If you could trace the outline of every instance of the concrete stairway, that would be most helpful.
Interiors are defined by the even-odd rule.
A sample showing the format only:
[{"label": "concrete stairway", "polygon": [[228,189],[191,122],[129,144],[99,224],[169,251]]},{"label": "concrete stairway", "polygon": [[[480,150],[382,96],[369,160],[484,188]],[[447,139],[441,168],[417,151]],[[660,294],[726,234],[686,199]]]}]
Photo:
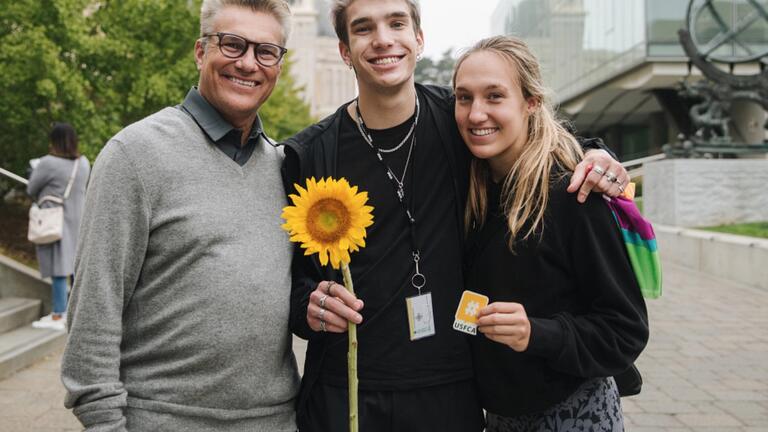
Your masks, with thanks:
[{"label": "concrete stairway", "polygon": [[36,362],[52,352],[64,347],[66,339],[66,333],[61,331],[32,328],[31,323],[40,316],[41,306],[41,301],[32,299],[8,297],[0,299],[0,380],[7,377],[17,371]]}]

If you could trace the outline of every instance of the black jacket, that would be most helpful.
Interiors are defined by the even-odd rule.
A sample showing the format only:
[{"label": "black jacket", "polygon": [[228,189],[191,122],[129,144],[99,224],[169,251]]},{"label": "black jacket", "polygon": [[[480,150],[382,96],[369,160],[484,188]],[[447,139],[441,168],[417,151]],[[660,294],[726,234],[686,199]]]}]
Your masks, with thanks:
[{"label": "black jacket", "polygon": [[564,400],[588,378],[614,376],[629,368],[648,342],[648,323],[646,307],[617,224],[601,195],[591,194],[583,205],[565,190],[569,178],[564,178],[552,186],[543,224],[543,233],[526,240],[516,239],[514,253],[509,251],[507,221],[499,206],[500,185],[489,185],[488,204],[489,214],[484,224],[471,232],[467,242],[466,288],[488,295],[490,302],[515,302],[523,305],[532,326],[527,351],[520,353],[480,335],[472,339],[476,378],[484,409],[497,415],[514,416],[542,411]]},{"label": "black jacket", "polygon": [[[337,177],[337,161],[338,139],[342,118],[348,105],[347,103],[330,116],[285,141],[285,161],[283,167],[283,176],[287,193],[293,193],[295,183],[303,186],[308,178]],[[325,349],[324,334],[312,331],[306,322],[306,313],[310,295],[319,280],[332,280],[341,281],[340,273],[327,266],[323,268],[315,255],[308,257],[296,246],[292,266],[293,280],[291,294],[290,328],[298,336],[309,340],[304,374],[297,409],[299,416],[311,388],[318,378]],[[439,135],[439,140],[445,147],[452,175],[456,206],[456,217],[462,221],[468,186],[468,173],[469,153],[460,136],[454,120],[454,101],[451,90],[444,87],[417,85],[417,91],[427,102]],[[463,232],[456,232],[457,237],[463,238]]]},{"label": "black jacket", "polygon": [[[306,313],[310,295],[320,280],[335,280],[341,282],[340,273],[327,266],[322,268],[316,255],[307,257],[297,245],[295,249],[292,267],[293,280],[291,294],[290,328],[293,333],[304,339],[309,339],[304,372],[297,408],[300,425],[303,408],[311,390],[320,375],[326,347],[324,342],[325,334],[310,330],[306,320]],[[345,104],[333,114],[284,141],[285,153],[283,175],[286,191],[292,194],[295,190],[294,184],[305,185],[307,178],[337,177],[338,143],[342,117],[349,104]],[[416,84],[417,93],[426,100],[439,136],[439,140],[445,148],[453,183],[456,206],[455,210],[457,219],[462,221],[467,193],[470,155],[459,134],[454,118],[454,98],[450,88]],[[605,148],[599,140],[592,140],[581,143],[586,148]],[[460,230],[455,234],[463,240],[465,234]]]}]

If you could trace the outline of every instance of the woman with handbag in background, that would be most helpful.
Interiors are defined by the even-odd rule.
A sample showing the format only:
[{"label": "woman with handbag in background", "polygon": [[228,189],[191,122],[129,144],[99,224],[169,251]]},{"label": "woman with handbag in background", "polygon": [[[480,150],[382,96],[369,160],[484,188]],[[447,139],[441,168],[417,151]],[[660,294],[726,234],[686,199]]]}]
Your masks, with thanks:
[{"label": "woman with handbag in background", "polygon": [[80,223],[84,205],[85,191],[90,171],[89,161],[84,156],[80,156],[78,149],[78,138],[73,127],[65,123],[55,123],[49,135],[49,154],[39,159],[33,168],[26,191],[34,200],[33,207],[30,211],[30,230],[27,238],[37,244],[36,253],[42,278],[52,277],[52,313],[33,323],[33,327],[66,330],[67,282],[74,271],[74,258]]}]

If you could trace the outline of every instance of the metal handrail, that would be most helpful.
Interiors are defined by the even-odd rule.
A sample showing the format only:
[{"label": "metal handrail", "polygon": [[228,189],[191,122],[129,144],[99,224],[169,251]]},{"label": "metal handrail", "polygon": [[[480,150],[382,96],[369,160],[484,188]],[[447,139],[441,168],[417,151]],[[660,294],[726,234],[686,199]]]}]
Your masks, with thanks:
[{"label": "metal handrail", "polygon": [[624,162],[621,164],[626,168],[631,167],[637,165],[642,165],[645,163],[663,159],[667,156],[665,153],[660,153],[648,156]]},{"label": "metal handrail", "polygon": [[628,171],[628,173],[631,178],[643,175],[643,168],[644,164],[650,162],[658,160],[664,159],[668,156],[664,153],[659,153],[657,154],[624,162],[622,164]]},{"label": "metal handrail", "polygon": [[1,174],[24,185],[28,185],[28,180],[24,178],[2,168],[0,168],[0,174]]}]

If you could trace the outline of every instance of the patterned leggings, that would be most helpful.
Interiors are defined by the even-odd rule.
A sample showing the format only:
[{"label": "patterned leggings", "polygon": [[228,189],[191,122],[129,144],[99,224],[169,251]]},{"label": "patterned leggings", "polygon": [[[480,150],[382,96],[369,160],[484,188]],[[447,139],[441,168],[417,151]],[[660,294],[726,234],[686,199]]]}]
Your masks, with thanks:
[{"label": "patterned leggings", "polygon": [[566,400],[542,412],[511,417],[504,417],[488,412],[486,417],[487,425],[486,432],[590,432],[594,431],[609,432],[624,432],[622,412],[619,393],[613,377],[591,379],[584,383]]}]

